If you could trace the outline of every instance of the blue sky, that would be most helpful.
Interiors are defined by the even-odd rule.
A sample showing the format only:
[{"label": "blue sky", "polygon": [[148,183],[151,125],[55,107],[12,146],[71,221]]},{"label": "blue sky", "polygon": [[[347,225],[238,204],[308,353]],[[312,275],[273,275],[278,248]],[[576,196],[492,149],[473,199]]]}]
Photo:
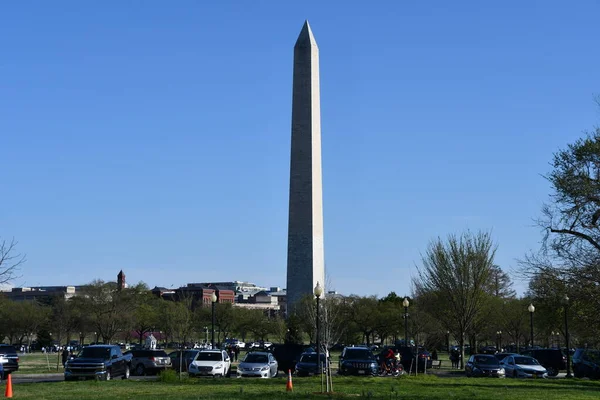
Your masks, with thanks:
[{"label": "blue sky", "polygon": [[600,7],[597,2],[519,1],[312,1],[294,2],[272,1],[138,1],[68,2],[21,1],[0,3],[0,172],[0,237],[17,239],[28,259],[15,286],[83,284],[95,279],[113,280],[122,268],[130,281],[170,287],[200,281],[247,280],[266,286],[285,286],[293,45],[307,17],[320,47],[325,254],[330,289],[363,295],[410,292],[410,281],[430,240],[466,230],[491,230],[498,245],[496,263],[508,270],[529,250],[538,248],[542,233],[532,225],[550,191],[543,175],[553,154],[599,123],[600,110],[594,102],[600,80],[597,23]]}]

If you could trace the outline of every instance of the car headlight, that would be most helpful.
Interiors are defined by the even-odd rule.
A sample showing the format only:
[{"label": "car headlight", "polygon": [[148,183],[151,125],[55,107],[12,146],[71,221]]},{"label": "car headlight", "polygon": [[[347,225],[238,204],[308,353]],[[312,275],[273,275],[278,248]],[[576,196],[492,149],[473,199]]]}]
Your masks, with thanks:
[{"label": "car headlight", "polygon": [[214,369],[219,369],[223,368],[223,364],[216,364],[218,365],[214,366]]},{"label": "car headlight", "polygon": [[377,364],[374,362],[373,361],[370,365],[372,369],[373,368],[377,367]]},{"label": "car headlight", "polygon": [[505,374],[505,372],[504,368],[501,368],[498,370],[498,374]]},{"label": "car headlight", "polygon": [[269,366],[265,366],[261,368],[261,371],[266,371],[270,369],[270,368]]}]

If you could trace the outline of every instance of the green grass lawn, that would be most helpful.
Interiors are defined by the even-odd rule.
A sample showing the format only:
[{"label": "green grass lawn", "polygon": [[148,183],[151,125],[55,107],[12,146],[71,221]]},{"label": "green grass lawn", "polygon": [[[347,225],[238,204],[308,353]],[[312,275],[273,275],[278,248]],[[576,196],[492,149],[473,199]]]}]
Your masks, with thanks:
[{"label": "green grass lawn", "polygon": [[[326,398],[330,397],[314,394],[320,391],[321,384],[318,378],[295,378],[293,382],[294,390],[291,394],[285,391],[286,378],[276,378],[271,380],[226,378],[220,379],[184,379],[181,383],[174,380],[175,376],[171,373],[169,381],[127,381],[117,380],[106,382],[89,381],[23,384],[13,384],[14,398],[48,400],[69,398],[87,400],[116,399],[262,399],[313,398]],[[334,377],[334,398],[349,398],[358,397],[378,399],[467,399],[512,400],[519,399],[536,400],[573,400],[598,399],[600,395],[600,381],[554,379],[548,380],[479,379],[430,376],[389,378],[353,377]]]},{"label": "green grass lawn", "polygon": [[[19,353],[19,370],[14,374],[29,374],[52,373],[63,372],[62,363],[60,357],[60,353],[47,354],[37,353],[29,353],[25,354]],[[57,372],[57,359],[59,363],[59,368]]]}]

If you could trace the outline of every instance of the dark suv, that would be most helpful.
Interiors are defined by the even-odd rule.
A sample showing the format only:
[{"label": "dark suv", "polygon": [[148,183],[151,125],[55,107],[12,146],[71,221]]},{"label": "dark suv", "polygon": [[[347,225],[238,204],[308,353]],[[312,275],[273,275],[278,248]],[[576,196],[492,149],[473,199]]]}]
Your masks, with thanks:
[{"label": "dark suv", "polygon": [[339,359],[339,373],[342,375],[367,375],[374,376],[378,374],[378,367],[377,360],[369,348],[365,347],[345,347],[342,352]]},{"label": "dark suv", "polygon": [[566,358],[560,349],[532,349],[530,350],[522,351],[521,354],[527,356],[533,357],[546,369],[549,376],[557,376],[560,370],[566,369]]},{"label": "dark suv", "polygon": [[576,350],[573,356],[572,363],[574,376],[578,378],[587,377],[591,379],[600,379],[600,350],[580,348]]},{"label": "dark suv", "polygon": [[0,362],[2,363],[3,369],[2,375],[0,378],[5,379],[7,375],[19,369],[19,358],[16,350],[12,345],[0,344]]}]

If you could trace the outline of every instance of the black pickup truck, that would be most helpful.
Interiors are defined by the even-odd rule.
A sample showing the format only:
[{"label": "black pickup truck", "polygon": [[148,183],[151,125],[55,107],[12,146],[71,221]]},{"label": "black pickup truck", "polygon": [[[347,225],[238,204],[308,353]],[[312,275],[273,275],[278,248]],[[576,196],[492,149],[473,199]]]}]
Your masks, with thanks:
[{"label": "black pickup truck", "polygon": [[108,380],[120,376],[124,379],[128,379],[130,375],[131,363],[131,354],[123,355],[119,346],[115,345],[95,345],[84,347],[77,357],[68,361],[65,365],[64,377],[66,381],[73,380],[92,378],[103,380]]}]

